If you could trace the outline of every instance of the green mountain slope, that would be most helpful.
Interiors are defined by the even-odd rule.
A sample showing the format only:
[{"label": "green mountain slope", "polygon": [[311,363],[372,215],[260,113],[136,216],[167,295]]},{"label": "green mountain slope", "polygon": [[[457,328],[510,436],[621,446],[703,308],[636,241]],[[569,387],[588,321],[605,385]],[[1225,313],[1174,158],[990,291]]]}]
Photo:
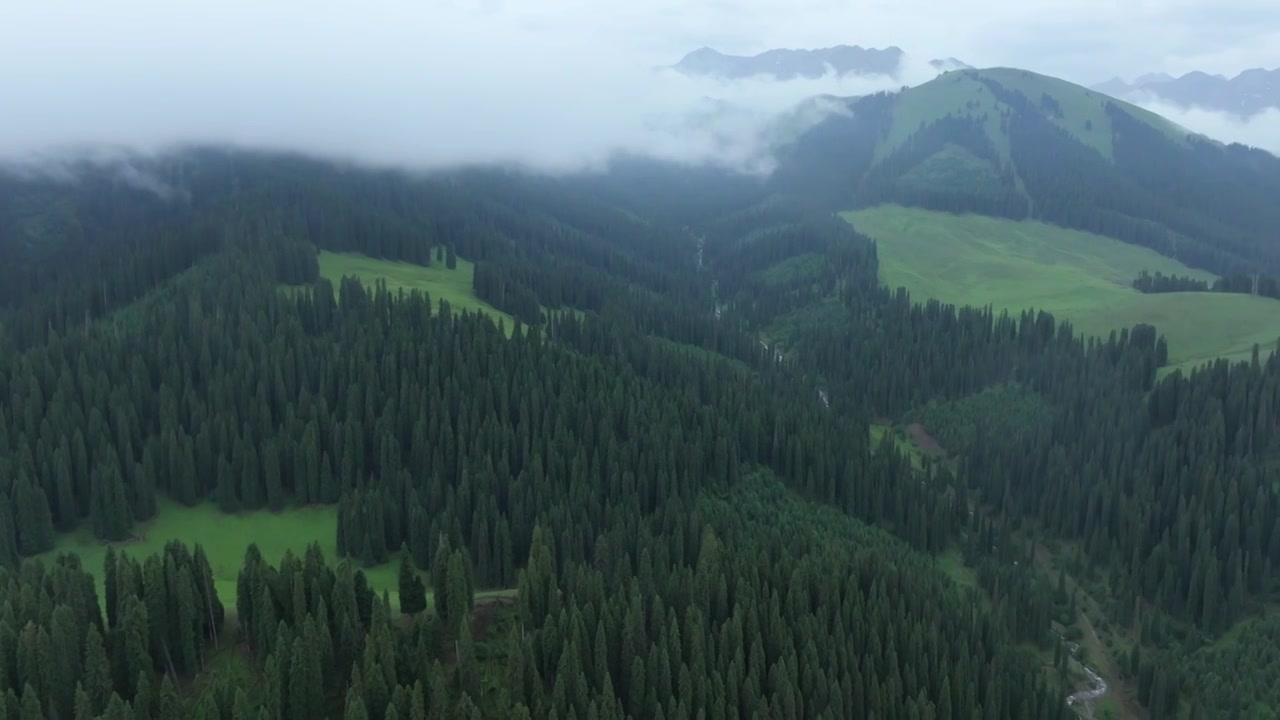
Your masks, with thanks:
[{"label": "green mountain slope", "polygon": [[1007,159],[1009,151],[1008,131],[1001,127],[1002,116],[1018,111],[1017,105],[991,91],[989,83],[995,83],[1041,106],[1049,120],[1084,146],[1094,149],[1108,159],[1114,159],[1114,133],[1111,120],[1105,108],[1109,102],[1177,143],[1186,146],[1188,131],[1156,114],[1060,79],[1012,68],[991,68],[947,73],[925,84],[902,93],[894,109],[891,135],[877,148],[878,157],[884,157],[900,147],[914,134],[930,123],[939,121],[949,116],[979,118],[989,138]]},{"label": "green mountain slope", "polygon": [[1009,157],[1010,145],[1007,129],[1002,127],[1002,118],[1018,110],[1017,105],[991,91],[988,83],[995,83],[1040,105],[1052,122],[1080,143],[1097,151],[1109,159],[1114,159],[1113,128],[1105,108],[1108,103],[1114,104],[1175,142],[1185,145],[1188,131],[1155,114],[1133,105],[1112,99],[1102,94],[1056,78],[1012,68],[994,68],[951,72],[901,94],[893,110],[892,131],[877,148],[877,159],[886,157],[906,143],[910,137],[928,125],[952,116],[973,118],[980,122],[988,137],[1004,159]]},{"label": "green mountain slope", "polygon": [[1143,295],[1129,284],[1142,270],[1207,279],[1212,277],[1147,249],[1096,235],[1035,222],[960,215],[887,205],[843,214],[846,220],[877,242],[882,282],[891,288],[906,287],[914,298],[934,298],[957,305],[987,306],[1015,313],[1024,309],[1044,310],[1071,322],[1080,332],[1099,337],[1142,323],[1154,325],[1169,341],[1169,364],[1190,366],[1218,356],[1247,361],[1255,343],[1270,351],[1280,337],[1280,300],[1241,294],[1184,292]]},{"label": "green mountain slope", "polygon": [[978,77],[989,79],[1034,100],[1038,96],[1054,122],[1078,140],[1113,159],[1114,130],[1109,117],[1104,109],[1108,103],[1120,108],[1126,113],[1184,147],[1190,131],[1163,117],[1132,104],[1115,99],[1061,79],[1013,68],[993,68],[975,72]]},{"label": "green mountain slope", "polygon": [[1020,69],[956,70],[904,92],[844,100],[847,113],[833,114],[782,149],[774,187],[836,210],[895,203],[951,212],[972,212],[1018,220],[1035,219],[1144,246],[1191,266],[1219,274],[1280,270],[1280,245],[1274,241],[1274,228],[1280,225],[1280,159],[1258,150],[1219,143],[1191,133],[1160,116],[1068,82]]}]

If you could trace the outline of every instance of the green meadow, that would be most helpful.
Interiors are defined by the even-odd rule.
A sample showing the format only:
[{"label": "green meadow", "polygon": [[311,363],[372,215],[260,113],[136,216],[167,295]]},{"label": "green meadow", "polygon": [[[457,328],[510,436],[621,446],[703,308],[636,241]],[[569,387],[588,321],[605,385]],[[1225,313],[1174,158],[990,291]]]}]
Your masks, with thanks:
[{"label": "green meadow", "polygon": [[[192,547],[198,543],[203,546],[211,564],[220,598],[234,604],[236,580],[249,543],[256,543],[264,558],[276,564],[288,550],[301,557],[310,543],[318,542],[332,565],[338,561],[336,546],[337,505],[301,507],[278,513],[263,510],[228,515],[221,513],[212,503],[189,507],[161,498],[155,519],[135,526],[133,539],[112,544],[117,550],[139,559],[162,551],[167,541],[178,540]],[[50,558],[61,551],[78,554],[88,570],[100,577],[107,545],[95,538],[86,526],[74,533],[60,536],[55,549],[45,555]],[[372,587],[380,591],[386,589],[397,595],[397,567],[393,562],[380,566],[364,569]]]},{"label": "green meadow", "polygon": [[991,306],[997,311],[1036,308],[1071,321],[1078,331],[1103,338],[1113,330],[1147,322],[1155,326],[1168,340],[1171,366],[1187,368],[1215,358],[1247,359],[1256,343],[1269,353],[1280,337],[1280,300],[1235,294],[1195,293],[1141,294],[1129,284],[1143,269],[1212,280],[1212,276],[1148,249],[1109,238],[1032,221],[1015,221],[976,215],[959,215],[888,205],[841,214],[848,222],[877,242],[882,281],[891,288],[904,287],[917,299],[933,298],[956,305]]},{"label": "green meadow", "polygon": [[448,269],[442,262],[427,266],[373,258],[357,253],[336,253],[322,250],[319,255],[320,274],[333,283],[336,289],[343,276],[354,276],[367,286],[372,286],[381,280],[385,282],[391,293],[419,291],[427,293],[436,307],[440,301],[447,301],[455,311],[463,310],[488,314],[497,322],[501,320],[509,333],[516,323],[512,316],[496,309],[477,297],[473,289],[474,263],[458,257],[455,269]]},{"label": "green meadow", "polygon": [[[135,527],[133,539],[111,544],[118,551],[139,559],[162,552],[167,541],[178,540],[193,548],[197,543],[203,546],[213,570],[218,596],[230,611],[234,611],[237,578],[248,544],[256,543],[264,558],[276,565],[287,551],[301,557],[311,543],[318,543],[332,567],[340,561],[336,548],[337,505],[320,505],[294,508],[278,513],[263,510],[223,515],[212,503],[189,507],[161,498],[156,518]],[[87,526],[73,533],[59,536],[55,548],[39,557],[51,562],[58,553],[68,552],[78,555],[87,569],[102,583],[103,562],[108,545],[94,538]],[[372,588],[380,594],[385,590],[390,594],[393,608],[398,608],[398,556],[379,566],[362,567]],[[500,591],[491,593],[477,593],[478,597],[510,593]]]}]

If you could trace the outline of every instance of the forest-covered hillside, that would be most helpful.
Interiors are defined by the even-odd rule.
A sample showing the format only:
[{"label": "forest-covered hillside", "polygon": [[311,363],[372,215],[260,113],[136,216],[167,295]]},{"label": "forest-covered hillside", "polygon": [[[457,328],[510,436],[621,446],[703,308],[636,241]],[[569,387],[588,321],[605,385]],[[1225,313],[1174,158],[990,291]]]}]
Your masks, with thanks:
[{"label": "forest-covered hillside", "polygon": [[[384,718],[595,717],[1070,718],[1067,696],[1090,685],[1085,667],[1106,673],[1116,711],[1141,706],[1153,717],[1230,717],[1268,699],[1252,682],[1226,700],[1198,683],[1198,664],[1257,652],[1232,642],[1232,629],[1269,607],[1278,590],[1272,568],[1280,559],[1280,358],[1214,366],[1155,380],[1169,353],[1158,328],[1142,325],[1095,340],[1042,312],[1007,314],[920,301],[881,286],[876,244],[804,195],[804,178],[784,171],[769,182],[636,160],[603,175],[550,178],[480,169],[421,176],[338,167],[305,158],[199,150],[130,165],[157,183],[149,192],[120,181],[119,166],[84,166],[78,180],[7,178],[0,242],[6,257],[0,346],[0,717]],[[226,514],[335,507],[333,538],[301,538],[290,557],[263,557],[250,536],[235,568],[217,567],[203,547],[170,543],[159,556],[129,553],[170,503]],[[70,532],[111,545],[101,569],[49,551]],[[388,261],[446,268],[405,293],[376,278]],[[469,266],[473,310],[457,310],[430,282]],[[1124,633],[1125,646],[1076,646],[1098,608]],[[924,462],[879,427],[901,423],[941,446]],[[396,603],[373,590],[368,571],[397,567]],[[333,276],[337,257],[363,259],[361,278]],[[325,539],[339,558],[307,545]]]}]

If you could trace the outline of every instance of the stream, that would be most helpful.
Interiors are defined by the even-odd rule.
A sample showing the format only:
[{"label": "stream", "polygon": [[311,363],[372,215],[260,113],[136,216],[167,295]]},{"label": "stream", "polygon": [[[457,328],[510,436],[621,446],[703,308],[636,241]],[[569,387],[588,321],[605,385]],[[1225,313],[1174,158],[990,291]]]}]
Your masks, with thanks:
[{"label": "stream", "polygon": [[1082,706],[1080,710],[1082,715],[1089,718],[1093,717],[1092,706],[1093,702],[1104,696],[1108,691],[1108,686],[1105,680],[1091,668],[1081,665],[1090,680],[1090,688],[1078,691],[1068,696],[1065,703],[1071,707]]}]

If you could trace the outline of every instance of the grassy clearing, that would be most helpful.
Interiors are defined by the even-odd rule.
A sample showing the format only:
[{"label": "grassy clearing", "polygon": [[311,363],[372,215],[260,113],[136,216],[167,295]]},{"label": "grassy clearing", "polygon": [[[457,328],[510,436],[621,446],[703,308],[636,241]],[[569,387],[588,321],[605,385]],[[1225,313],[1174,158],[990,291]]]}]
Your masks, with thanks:
[{"label": "grassy clearing", "polygon": [[679,352],[685,353],[697,359],[728,364],[733,369],[740,372],[750,372],[750,367],[738,359],[694,345],[679,342],[660,336],[654,335],[649,337],[661,347]]},{"label": "grassy clearing", "polygon": [[771,266],[760,273],[761,280],[768,285],[785,285],[804,278],[813,278],[821,274],[826,265],[826,259],[824,255],[817,253],[804,253],[793,256]]},{"label": "grassy clearing", "polygon": [[[332,564],[337,562],[336,540],[337,506],[311,506],[292,509],[276,514],[265,510],[225,515],[211,504],[188,507],[162,499],[155,519],[135,527],[135,539],[113,544],[117,550],[138,558],[160,553],[167,541],[178,540],[192,546],[200,542],[209,558],[220,598],[234,600],[236,579],[247,547],[251,542],[257,544],[265,559],[276,564],[287,550],[300,556],[311,542],[318,542]],[[52,553],[71,552],[79,555],[87,569],[97,577],[101,573],[107,545],[95,539],[86,527],[72,534],[60,536]],[[397,568],[392,562],[382,566],[365,569],[371,585],[379,591],[386,589],[397,595]]]},{"label": "grassy clearing", "polygon": [[1018,384],[1007,383],[989,387],[977,393],[956,400],[932,401],[908,414],[908,419],[917,423],[929,433],[941,447],[947,448],[951,453],[962,455],[970,451],[979,438],[979,428],[990,441],[1001,443],[1015,442],[1026,432],[1034,432],[1049,418],[1048,409],[1043,399],[1031,389]]},{"label": "grassy clearing", "polygon": [[1019,222],[976,215],[959,215],[885,205],[842,215],[860,231],[877,240],[883,281],[891,287],[905,286],[916,298],[930,297],[959,305],[991,306],[998,310],[1043,309],[1072,322],[1080,332],[1104,338],[1113,330],[1144,322],[1155,325],[1168,341],[1171,365],[1187,368],[1214,358],[1248,359],[1255,343],[1270,352],[1280,335],[1280,301],[1245,295],[1205,293],[1178,293],[1143,295],[1129,285],[1142,269],[1209,279],[1213,276],[1141,247],[1100,236],[1030,221]]},{"label": "grassy clearing", "polygon": [[790,345],[796,334],[812,329],[826,329],[849,321],[849,315],[846,307],[838,298],[829,297],[819,302],[803,306],[789,313],[776,317],[772,321],[760,334],[763,341],[768,344],[775,343]]},{"label": "grassy clearing", "polygon": [[152,308],[159,307],[175,302],[181,290],[182,285],[192,276],[203,271],[201,264],[208,258],[199,260],[190,267],[162,281],[159,285],[135,300],[119,307],[96,320],[97,322],[110,325],[118,332],[132,331],[141,327],[143,319],[149,315]]},{"label": "grassy clearing", "polygon": [[337,253],[322,251],[319,256],[320,275],[332,281],[336,290],[342,277],[353,276],[369,287],[380,280],[385,281],[389,291],[395,293],[402,290],[407,293],[415,290],[428,293],[434,306],[446,300],[454,311],[481,312],[503,322],[508,334],[516,322],[511,315],[498,310],[477,297],[473,289],[474,264],[458,257],[456,269],[448,269],[441,263],[425,266],[373,258],[357,253]]},{"label": "grassy clearing", "polygon": [[[211,504],[189,507],[162,499],[156,518],[135,528],[135,539],[113,544],[117,550],[139,559],[162,552],[167,541],[178,540],[192,546],[199,543],[203,546],[211,564],[219,597],[233,612],[237,577],[248,545],[255,542],[267,561],[277,564],[288,550],[301,557],[309,544],[317,541],[331,565],[339,561],[336,546],[337,506],[310,506],[291,509],[277,514],[264,510],[227,515],[220,512]],[[107,545],[95,539],[86,527],[74,533],[60,536],[54,550],[42,555],[48,562],[61,551],[79,555],[86,569],[102,582],[101,576]],[[363,568],[371,587],[379,593],[386,589],[392,597],[393,608],[398,606],[398,563],[394,560],[378,566]],[[493,593],[477,593],[478,597],[509,594],[513,591],[498,591]]]},{"label": "grassy clearing", "polygon": [[886,434],[890,435],[893,443],[898,450],[905,453],[910,459],[914,468],[918,470],[923,470],[928,460],[939,457],[937,453],[931,452],[919,446],[912,437],[906,428],[880,423],[873,423],[869,427],[871,445],[873,449],[877,447]]},{"label": "grassy clearing", "polygon": [[958,550],[953,548],[936,557],[938,567],[962,589],[980,590],[975,571],[966,565]]}]

